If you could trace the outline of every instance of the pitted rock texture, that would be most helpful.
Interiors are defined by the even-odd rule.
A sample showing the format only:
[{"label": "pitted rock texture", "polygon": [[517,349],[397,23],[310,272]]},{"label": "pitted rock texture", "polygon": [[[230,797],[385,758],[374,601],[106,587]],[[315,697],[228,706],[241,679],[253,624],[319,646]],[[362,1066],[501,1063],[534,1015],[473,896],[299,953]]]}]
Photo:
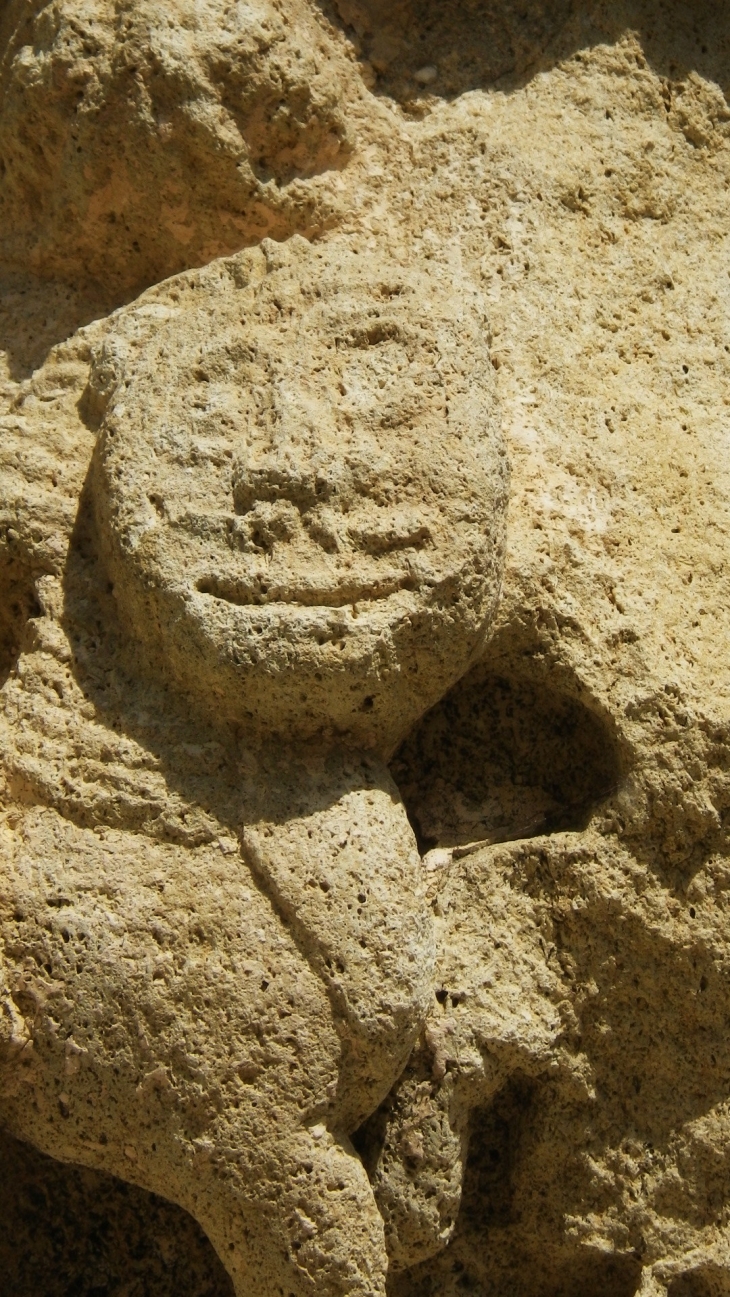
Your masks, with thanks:
[{"label": "pitted rock texture", "polygon": [[0,107],[0,218],[4,231],[0,260],[5,266],[71,282],[96,281],[108,297],[118,301],[184,267],[199,264],[270,235],[281,238],[297,230],[307,234],[324,227],[331,217],[337,194],[325,177],[345,163],[351,144],[346,101],[357,98],[358,84],[344,44],[308,4],[232,4],[217,0],[168,7],[146,2],[10,0],[1,18]]},{"label": "pitted rock texture", "polygon": [[[415,837],[381,756],[480,650],[494,613],[503,551],[505,477],[491,372],[468,287],[452,309],[437,266],[417,297],[405,268],[369,273],[346,242],[318,251],[295,239],[166,282],[114,317],[81,331],[67,354],[70,374],[88,379],[75,400],[78,505],[61,577],[47,571],[33,585],[47,615],[38,640],[25,639],[4,699],[3,754],[10,799],[26,807],[20,837],[6,840],[3,904],[3,1122],[10,1131],[55,1156],[120,1176],[178,1203],[204,1227],[240,1292],[383,1292],[387,1265],[382,1222],[364,1170],[347,1137],[381,1102],[406,1063],[428,1009],[433,973],[432,923]],[[239,604],[221,593],[251,581],[251,564],[280,597],[252,604],[264,616],[249,626],[242,594],[243,638],[251,651],[271,609],[281,616],[281,581],[293,583],[289,656],[267,655],[258,682],[227,649]],[[308,584],[325,603],[321,617],[342,616],[341,585],[352,598],[334,645],[306,618]],[[193,353],[193,397],[176,377],[160,401],[160,360],[185,361]],[[38,517],[8,539],[31,567],[46,557],[31,546]],[[358,641],[357,602],[371,593],[386,609]],[[339,426],[325,424],[330,389],[344,397]],[[464,490],[457,492],[443,471],[462,457]],[[183,595],[166,607],[167,583],[181,575]],[[198,597],[197,626],[190,636],[187,602]],[[129,429],[116,423],[137,399]],[[59,705],[49,725],[49,684]]]},{"label": "pitted rock texture", "polygon": [[[269,812],[260,788],[294,791],[281,773],[260,784],[240,720],[233,733],[135,646],[99,560],[98,516],[90,476],[106,389],[90,375],[126,330],[169,330],[169,286],[148,289],[127,317],[105,313],[138,286],[209,257],[195,241],[165,261],[158,221],[137,225],[147,260],[140,280],[109,220],[103,242],[118,280],[105,301],[52,215],[42,239],[19,220],[4,299],[1,493],[4,686],[3,1036],[18,1082],[33,1083],[8,1097],[6,1125],[23,1116],[26,1137],[72,1159],[102,1166],[77,1118],[73,1086],[89,1085],[87,1042],[60,985],[85,978],[94,1021],[122,1031],[135,1090],[162,1046],[188,1069],[173,1095],[159,1075],[143,1119],[125,1112],[135,1134],[111,1167],[115,1174],[141,1185],[158,1106],[167,1106],[175,1156],[163,1192],[181,1202],[192,1183],[181,1149],[196,1150],[195,1176],[222,1165],[230,1156],[238,1081],[248,1090],[278,1067],[258,1171],[270,1202],[255,1227],[305,1260],[292,1287],[401,1297],[713,1297],[730,1291],[726,895],[730,810],[727,181],[730,174],[730,21],[723,5],[621,0],[532,6],[339,3],[337,11],[311,11],[300,27],[323,24],[334,93],[349,136],[320,177],[282,178],[275,201],[309,185],[328,206],[321,222],[243,227],[240,243],[217,243],[211,257],[257,241],[264,234],[324,231],[318,247],[333,265],[399,263],[408,282],[449,282],[454,301],[486,298],[486,329],[512,467],[503,596],[482,656],[422,719],[416,719],[390,764],[424,857],[394,916],[416,943],[407,916],[429,904],[437,956],[419,985],[398,981],[410,1004],[392,1085],[380,1065],[380,1097],[364,1062],[372,1038],[347,1011],[341,953],[360,936],[359,895],[347,890],[353,837],[341,848],[342,875],[308,866],[308,850],[282,850],[293,822]],[[236,943],[250,943],[257,985],[291,977],[300,1037],[322,1075],[305,1150],[290,1135],[300,1118],[281,1097],[289,1059],[285,1016],[277,1024],[221,970]],[[328,1232],[322,1196],[296,1178],[315,1145],[326,1157],[337,1104],[369,1176],[367,1184],[346,1142],[340,1234]],[[129,951],[138,952],[135,991],[116,1018],[94,988],[130,986]],[[317,841],[335,843],[349,812],[318,807]],[[217,1043],[242,1022],[235,1081]],[[392,783],[378,770],[397,838],[406,828]],[[259,1011],[277,1058],[246,1034]],[[222,1163],[193,1122],[213,1123]],[[229,1268],[228,1236],[205,1227]],[[46,203],[63,203],[69,186],[48,186]],[[30,277],[73,273],[73,288]],[[354,907],[341,924],[332,914],[340,896]],[[254,834],[239,836],[247,797]],[[272,1292],[293,1272],[267,1272]]]},{"label": "pitted rock texture", "polygon": [[[3,843],[2,1119],[7,1129],[56,1157],[115,1174],[179,1204],[201,1224],[241,1293],[251,1290],[382,1292],[386,1261],[380,1220],[363,1170],[345,1136],[382,1098],[405,1061],[426,1007],[431,978],[430,929],[419,910],[417,856],[395,790],[353,765],[341,772],[341,802],[300,813],[300,828],[344,847],[340,878],[326,850],[302,881],[316,915],[318,895],[333,919],[323,938],[306,921],[287,924],[254,876],[264,872],[278,836],[271,826],[252,875],[230,830],[193,848],[121,830],[81,827],[40,808],[26,813]],[[360,931],[367,934],[369,912],[386,902],[389,961],[378,960],[378,933],[370,936],[371,963],[349,969],[337,909],[346,908],[353,883],[360,886]],[[359,988],[375,1023],[337,1003]],[[373,854],[378,842],[399,871],[397,892]],[[334,951],[329,986],[317,965]],[[375,969],[378,999],[366,993]],[[277,832],[291,836],[293,816]]]}]

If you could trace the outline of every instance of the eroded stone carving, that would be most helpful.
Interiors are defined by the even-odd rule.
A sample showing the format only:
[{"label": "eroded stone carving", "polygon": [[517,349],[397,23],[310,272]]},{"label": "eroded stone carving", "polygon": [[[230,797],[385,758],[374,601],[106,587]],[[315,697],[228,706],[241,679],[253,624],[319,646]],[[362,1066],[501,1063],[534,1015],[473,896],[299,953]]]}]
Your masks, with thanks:
[{"label": "eroded stone carving", "polygon": [[[78,291],[16,278],[4,296],[0,567],[3,695],[2,942],[3,1123],[51,1152],[156,1188],[201,1219],[241,1289],[383,1293],[406,1297],[482,1294],[706,1297],[728,1289],[727,1073],[728,639],[724,188],[727,165],[727,16],[717,7],[652,4],[462,7],[454,17],[428,1],[388,7],[340,4],[349,41],[309,8],[263,14],[276,41],[229,42],[236,23],[215,5],[184,12],[184,39],[141,4],[122,9],[31,5],[28,43],[9,5],[10,55],[3,67],[6,263],[78,281]],[[485,413],[494,408],[479,337],[487,334],[475,285],[488,301],[496,376],[513,466],[504,593],[486,645],[477,649],[492,575],[456,602],[462,627],[449,646],[442,593],[473,561],[468,518],[459,519],[466,568],[436,560],[454,510],[432,507],[441,465],[417,460],[426,528],[370,495],[364,464],[373,447],[401,465],[400,417],[428,444],[446,416],[425,358],[423,383],[398,389],[399,358],[448,342]],[[310,670],[301,624],[348,632],[315,647],[305,697],[283,688],[288,743],[275,736],[280,635],[246,699],[231,643],[250,655],[255,621],[288,626],[299,669]],[[90,276],[109,276],[103,314],[138,286],[272,233],[321,231],[340,226],[317,244],[269,245],[153,288],[113,318],[101,318]],[[21,192],[38,154],[16,124],[45,107],[70,190],[46,186],[42,203],[24,209]],[[408,654],[388,618],[409,615],[420,599],[428,632],[414,656],[429,667],[415,692],[401,687]],[[235,448],[217,480],[213,462],[227,410],[254,432],[255,462]],[[390,765],[421,844],[422,864],[383,758],[428,703],[435,702]],[[363,417],[354,464],[330,435],[335,411]],[[347,570],[385,595],[370,608],[305,602],[353,593]],[[90,46],[77,143],[72,101],[92,11],[103,54]],[[225,375],[259,368],[270,400],[248,406]],[[160,411],[171,429],[164,474],[150,460]],[[126,40],[141,60],[133,94],[122,91]],[[357,333],[372,310],[392,323],[387,337]],[[125,383],[146,412],[143,428],[123,414]],[[130,187],[108,185],[115,155],[124,153]],[[307,436],[281,461],[276,428]],[[206,477],[212,492],[192,507],[184,483]],[[297,582],[283,583],[275,554],[296,560]],[[229,85],[244,86],[234,133]],[[298,29],[303,61],[288,42],[287,15]],[[482,660],[438,703],[475,652]],[[349,652],[351,699],[336,664]],[[382,667],[386,709],[370,682]],[[282,378],[296,354],[297,392]]]},{"label": "eroded stone carving", "polygon": [[493,377],[483,338],[485,319],[465,297],[450,302],[448,284],[381,259],[376,268],[338,243],[319,252],[298,240],[232,264],[228,290],[220,275],[205,283],[168,292],[170,320],[157,320],[131,352],[121,330],[109,340],[90,379],[110,403],[100,442],[96,483],[97,511],[117,601],[136,632],[185,685],[209,699],[219,713],[266,734],[306,737],[324,733],[388,754],[414,721],[464,671],[483,642],[498,588],[505,491],[493,405]]},{"label": "eroded stone carving", "polygon": [[[216,829],[199,824],[184,852],[163,845],[147,919],[133,919],[150,850],[120,809],[132,912],[111,879],[62,789],[56,801],[78,824],[63,829],[55,851],[73,851],[80,873],[61,865],[53,885],[75,894],[44,899],[64,916],[49,931],[51,984],[27,972],[37,887],[22,880],[32,860],[21,854],[8,899],[5,1125],[49,1152],[113,1171],[180,1202],[201,1222],[241,1292],[382,1292],[386,1267],[381,1221],[365,1173],[346,1140],[386,1095],[407,1059],[429,1006],[433,963],[431,921],[415,840],[382,758],[479,651],[497,600],[506,492],[491,373],[476,300],[452,303],[439,278],[380,264],[374,272],[345,247],[317,250],[295,239],[168,282],[148,303],[122,314],[98,351],[81,407],[100,432],[55,632],[86,659],[79,680],[109,722],[109,702],[87,656],[93,635],[104,637],[106,670],[138,672],[138,689],[123,688],[121,728],[133,726],[135,705],[159,707],[163,746],[187,709],[222,746],[212,814],[242,841],[205,846]],[[196,868],[218,876],[216,915],[194,899]],[[8,768],[22,781],[23,745],[17,711]],[[10,712],[33,687],[28,676],[8,685]],[[54,782],[41,743],[35,776]],[[152,1000],[138,998],[153,959]],[[118,653],[108,642],[109,618],[117,622]],[[167,778],[186,779],[174,762]],[[92,944],[79,960],[78,939]],[[181,927],[177,905],[191,910]]]}]

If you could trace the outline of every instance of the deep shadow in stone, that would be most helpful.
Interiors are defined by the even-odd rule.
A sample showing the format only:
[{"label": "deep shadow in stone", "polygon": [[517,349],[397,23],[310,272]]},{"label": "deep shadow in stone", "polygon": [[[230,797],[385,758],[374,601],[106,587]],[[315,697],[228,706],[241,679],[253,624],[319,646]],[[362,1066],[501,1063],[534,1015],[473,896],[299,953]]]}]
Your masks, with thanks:
[{"label": "deep shadow in stone", "polygon": [[640,1284],[642,1266],[632,1257],[601,1252],[594,1249],[583,1249],[568,1260],[547,1263],[553,1275],[543,1283],[538,1277],[548,1257],[543,1253],[539,1258],[523,1254],[515,1271],[505,1275],[494,1284],[474,1275],[458,1259],[452,1263],[448,1277],[408,1273],[395,1276],[388,1286],[388,1297],[463,1297],[531,1297],[634,1297]]},{"label": "deep shadow in stone", "polygon": [[669,82],[681,82],[691,71],[719,84],[726,94],[730,85],[730,13],[725,6],[706,0],[691,5],[669,0],[620,0],[611,4],[598,4],[591,0],[523,0],[518,5],[505,0],[363,0],[332,0],[336,11],[326,2],[322,5],[329,17],[339,21],[363,59],[375,72],[375,92],[395,99],[410,115],[421,116],[435,103],[477,89],[517,90],[534,76],[599,44],[614,44],[628,32],[635,33],[647,63]]},{"label": "deep shadow in stone", "polygon": [[[472,1111],[469,1149],[461,1208],[454,1242],[437,1258],[390,1277],[388,1288],[389,1297],[461,1297],[461,1293],[484,1297],[585,1297],[634,1297],[641,1280],[641,1263],[635,1255],[610,1252],[560,1241],[560,1230],[538,1240],[522,1226],[520,1196],[513,1177],[524,1155],[534,1106],[539,1102],[540,1083],[517,1073],[487,1106]],[[715,1297],[714,1290],[688,1290],[685,1297]]]},{"label": "deep shadow in stone", "polygon": [[[520,1209],[513,1185],[513,1174],[538,1088],[535,1082],[517,1074],[494,1099],[493,1103],[472,1113],[469,1150],[459,1226],[462,1231],[487,1239],[490,1233],[520,1226]],[[641,1266],[635,1257],[584,1247],[562,1247],[558,1244],[555,1248],[536,1248],[532,1256],[527,1248],[516,1270],[511,1248],[507,1250],[501,1267],[498,1261],[494,1268],[495,1293],[509,1292],[517,1297],[595,1297],[633,1297],[640,1283]],[[492,1295],[488,1280],[484,1291]],[[468,1291],[465,1269],[463,1287]],[[484,1275],[474,1277],[484,1283]]]},{"label": "deep shadow in stone", "polygon": [[496,1225],[506,1225],[514,1220],[516,1207],[514,1202],[513,1169],[519,1150],[525,1119],[528,1115],[536,1088],[535,1082],[517,1073],[488,1106],[475,1109],[471,1115],[469,1134],[469,1153],[465,1175],[461,1211],[461,1220],[473,1229],[485,1230]]},{"label": "deep shadow in stone", "polygon": [[5,683],[17,660],[21,647],[24,630],[29,618],[37,616],[40,611],[35,594],[32,571],[13,552],[13,537],[0,537],[0,688]]},{"label": "deep shadow in stone", "polygon": [[622,773],[621,757],[608,720],[568,692],[561,680],[530,672],[528,657],[514,665],[502,661],[497,665],[488,657],[461,680],[444,699],[428,712],[398,751],[390,764],[422,851],[437,846],[451,847],[478,841],[496,842],[531,837],[549,832],[585,829],[595,806],[618,788]]},{"label": "deep shadow in stone", "polygon": [[0,1132],[0,1290],[4,1297],[125,1297],[233,1297],[232,1283],[198,1224],[180,1208],[139,1188],[94,1171],[63,1164]]},{"label": "deep shadow in stone", "polygon": [[594,1297],[634,1297],[641,1281],[641,1265],[635,1257],[586,1248],[577,1252],[557,1270],[555,1286],[546,1291],[545,1297],[584,1297],[589,1293]]}]

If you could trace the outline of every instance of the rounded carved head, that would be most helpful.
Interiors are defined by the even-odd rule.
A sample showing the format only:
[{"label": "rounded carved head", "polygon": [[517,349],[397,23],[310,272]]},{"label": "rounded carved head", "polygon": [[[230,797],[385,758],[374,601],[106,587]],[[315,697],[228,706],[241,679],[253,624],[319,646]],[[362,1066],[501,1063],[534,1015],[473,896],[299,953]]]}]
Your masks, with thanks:
[{"label": "rounded carved head", "polygon": [[482,643],[495,606],[501,571],[507,479],[484,319],[476,298],[439,268],[427,274],[373,260],[335,242],[315,248],[298,237],[283,245],[271,244],[166,283],[131,313],[97,359],[93,381],[106,404],[93,482],[102,543],[122,615],[160,665],[222,717],[242,723],[255,733],[305,737],[324,732],[385,753],[470,664]]}]

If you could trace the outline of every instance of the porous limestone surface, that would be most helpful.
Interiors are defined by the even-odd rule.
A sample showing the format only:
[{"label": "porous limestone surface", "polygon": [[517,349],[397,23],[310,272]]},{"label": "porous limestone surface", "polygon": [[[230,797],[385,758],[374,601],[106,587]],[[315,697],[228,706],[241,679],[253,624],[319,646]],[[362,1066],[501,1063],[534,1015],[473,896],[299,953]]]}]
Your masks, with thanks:
[{"label": "porous limestone surface", "polygon": [[357,94],[358,82],[341,40],[312,5],[185,0],[166,6],[147,0],[84,0],[43,3],[9,0],[0,16],[0,152],[3,159],[1,264],[23,272],[29,270],[73,284],[95,282],[117,300],[190,264],[198,264],[271,235],[282,238],[296,230],[308,235],[326,226],[336,206],[336,191],[323,191],[318,177],[344,164],[351,147],[344,105]]},{"label": "porous limestone surface", "polygon": [[[0,133],[3,246],[0,549],[3,806],[0,881],[0,1124],[9,1168],[31,1143],[25,1174],[49,1201],[64,1174],[79,1218],[50,1248],[38,1214],[9,1207],[19,1249],[53,1258],[46,1293],[68,1272],[90,1297],[102,1280],[67,1260],[94,1231],[100,1194],[119,1243],[104,1272],[108,1292],[166,1293],[182,1251],[204,1294],[227,1289],[191,1218],[202,1227],[238,1294],[518,1297],[715,1297],[730,1292],[730,945],[728,939],[730,756],[728,185],[730,181],[730,15],[722,4],[651,0],[497,4],[340,0],[339,5],[198,6],[10,4],[3,14]],[[42,1267],[16,1268],[19,1297],[42,1292]],[[511,467],[504,548],[505,488],[500,426]],[[133,1240],[145,1273],[118,1259]],[[131,1216],[149,1194],[144,1238]]]},{"label": "porous limestone surface", "polygon": [[[503,561],[507,474],[479,295],[466,284],[458,300],[442,267],[417,275],[397,263],[374,267],[344,240],[315,248],[299,236],[173,278],[71,340],[78,438],[76,515],[65,533],[65,560],[32,585],[46,612],[38,640],[25,639],[5,685],[2,746],[10,797],[36,813],[37,839],[26,853],[11,831],[3,878],[3,1124],[47,1154],[109,1172],[174,1201],[199,1221],[239,1292],[383,1292],[387,1265],[382,1218],[349,1136],[378,1107],[407,1061],[429,1008],[433,974],[433,924],[414,833],[383,758],[479,654],[494,616]],[[40,984],[33,970],[38,929],[49,942]],[[41,557],[13,527],[26,569]],[[82,761],[75,794],[58,775]],[[48,724],[49,668],[59,708]]]}]

